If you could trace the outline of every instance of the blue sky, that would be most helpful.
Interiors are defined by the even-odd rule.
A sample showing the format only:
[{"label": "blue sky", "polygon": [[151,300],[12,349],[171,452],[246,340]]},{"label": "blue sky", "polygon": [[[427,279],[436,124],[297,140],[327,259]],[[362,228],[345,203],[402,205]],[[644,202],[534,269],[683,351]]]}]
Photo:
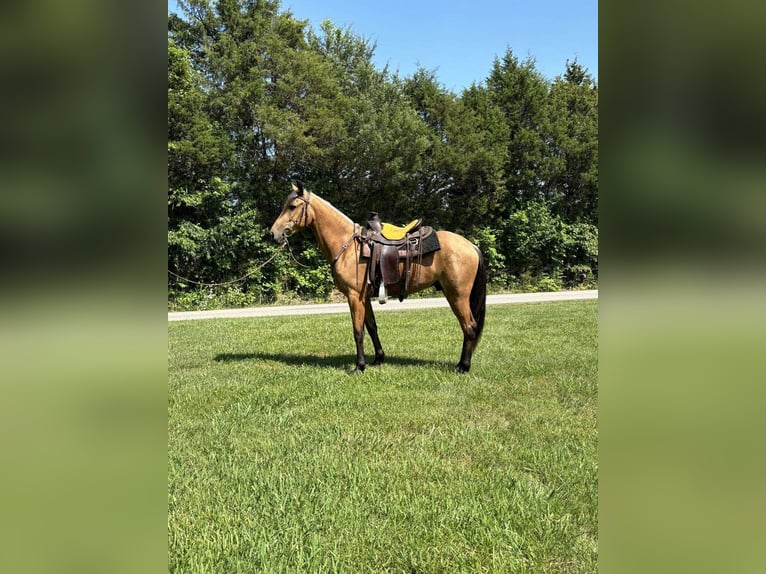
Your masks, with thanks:
[{"label": "blue sky", "polygon": [[[349,26],[358,34],[377,43],[374,60],[379,69],[388,64],[390,70],[409,76],[420,66],[434,71],[439,82],[456,93],[476,82],[482,83],[490,73],[494,58],[503,56],[509,47],[521,61],[530,56],[535,59],[536,69],[549,80],[564,73],[566,61],[575,59],[598,79],[598,0],[475,0],[471,1],[437,0],[389,0],[385,1],[339,0],[281,0],[282,10],[290,9],[297,19],[308,19],[315,28],[326,18],[339,26]],[[168,0],[169,13],[176,10],[176,1]]]}]

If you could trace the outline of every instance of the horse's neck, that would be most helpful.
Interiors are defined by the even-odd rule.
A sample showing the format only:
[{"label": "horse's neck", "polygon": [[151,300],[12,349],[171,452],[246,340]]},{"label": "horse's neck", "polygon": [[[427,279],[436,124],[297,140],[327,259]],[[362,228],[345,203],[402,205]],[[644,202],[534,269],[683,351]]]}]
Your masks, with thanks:
[{"label": "horse's neck", "polygon": [[355,224],[351,219],[325,200],[314,195],[312,199],[314,210],[314,220],[311,226],[319,247],[326,259],[331,262],[349,239],[355,230]]}]

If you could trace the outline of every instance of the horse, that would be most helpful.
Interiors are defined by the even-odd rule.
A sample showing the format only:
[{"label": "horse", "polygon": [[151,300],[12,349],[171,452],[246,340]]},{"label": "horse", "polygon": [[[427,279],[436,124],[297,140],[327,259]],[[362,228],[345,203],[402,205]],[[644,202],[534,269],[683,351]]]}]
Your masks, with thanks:
[{"label": "horse", "polygon": [[[332,277],[338,290],[346,296],[349,306],[357,355],[354,375],[363,372],[366,366],[364,351],[364,328],[368,332],[374,346],[375,356],[373,366],[381,365],[385,359],[372,306],[373,289],[367,280],[366,266],[370,263],[361,259],[362,226],[356,223],[326,200],[304,188],[301,183],[293,184],[282,210],[270,229],[271,238],[278,243],[285,243],[288,237],[306,228],[311,230],[323,255],[331,266]],[[436,230],[440,249],[412,262],[413,272],[406,293],[410,294],[433,286],[444,293],[464,335],[461,356],[455,368],[458,373],[466,373],[470,370],[472,357],[482,333],[485,319],[487,274],[482,254],[476,246],[459,234]],[[392,285],[389,293],[392,297],[398,295],[398,287]]]}]

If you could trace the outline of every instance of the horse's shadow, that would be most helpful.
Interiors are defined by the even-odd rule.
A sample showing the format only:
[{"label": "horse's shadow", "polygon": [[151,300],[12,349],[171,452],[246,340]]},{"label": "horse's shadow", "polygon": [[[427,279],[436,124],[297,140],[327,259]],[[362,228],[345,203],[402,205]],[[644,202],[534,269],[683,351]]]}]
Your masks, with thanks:
[{"label": "horse's shadow", "polygon": [[[342,370],[347,370],[355,364],[356,356],[351,354],[327,356],[308,354],[265,353],[220,353],[213,358],[217,362],[272,361],[278,362],[291,366],[313,366],[325,368],[332,368]],[[394,356],[386,356],[384,364],[402,366],[414,366],[438,368],[448,368],[448,363],[436,360]],[[371,366],[372,358],[367,366]]]}]

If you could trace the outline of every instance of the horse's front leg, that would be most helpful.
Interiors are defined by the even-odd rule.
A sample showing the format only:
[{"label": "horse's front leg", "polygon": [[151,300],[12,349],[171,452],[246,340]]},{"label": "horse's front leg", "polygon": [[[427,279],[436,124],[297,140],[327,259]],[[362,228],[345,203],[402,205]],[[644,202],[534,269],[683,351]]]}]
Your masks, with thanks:
[{"label": "horse's front leg", "polygon": [[365,298],[365,325],[373,343],[375,351],[375,358],[372,364],[374,366],[382,364],[386,358],[378,335],[378,331],[370,297],[368,292]]},{"label": "horse's front leg", "polygon": [[364,353],[364,339],[365,317],[365,305],[358,293],[350,292],[348,298],[352,322],[354,337],[356,345],[357,357],[356,366],[352,374],[358,374],[364,371],[366,367]]}]

